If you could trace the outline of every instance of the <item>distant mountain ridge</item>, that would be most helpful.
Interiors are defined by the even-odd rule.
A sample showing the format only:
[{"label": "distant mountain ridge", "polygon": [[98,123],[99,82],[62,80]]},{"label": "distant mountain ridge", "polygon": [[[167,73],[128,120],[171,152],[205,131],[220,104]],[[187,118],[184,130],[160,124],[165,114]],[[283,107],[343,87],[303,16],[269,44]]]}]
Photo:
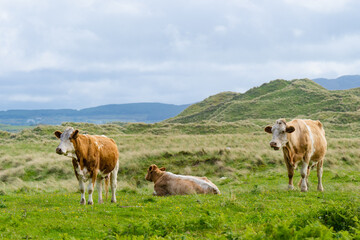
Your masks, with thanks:
[{"label": "distant mountain ridge", "polygon": [[312,118],[335,122],[347,123],[356,121],[360,121],[360,88],[346,90],[330,91],[311,80],[307,79],[297,79],[292,81],[280,80],[275,80],[257,87],[251,89],[244,93],[225,92],[209,97],[201,102],[192,105],[186,109],[179,115],[165,121],[176,123],[186,123],[204,121],[221,121],[230,122],[247,119],[266,119],[289,118],[301,117],[302,118]]},{"label": "distant mountain ridge", "polygon": [[100,123],[104,123],[117,121],[122,122],[141,122],[150,123],[162,121],[177,115],[189,106],[189,104],[183,105],[178,105],[158,103],[130,103],[128,104],[112,104],[78,110],[70,109],[62,109],[54,110],[50,109],[40,110],[14,110],[0,111],[0,124],[17,125],[29,125],[46,124],[55,125],[60,124],[63,122],[77,122]]},{"label": "distant mountain ridge", "polygon": [[313,81],[319,84],[329,90],[343,90],[360,87],[360,75],[345,75],[335,79],[331,79],[321,78],[313,79]]}]

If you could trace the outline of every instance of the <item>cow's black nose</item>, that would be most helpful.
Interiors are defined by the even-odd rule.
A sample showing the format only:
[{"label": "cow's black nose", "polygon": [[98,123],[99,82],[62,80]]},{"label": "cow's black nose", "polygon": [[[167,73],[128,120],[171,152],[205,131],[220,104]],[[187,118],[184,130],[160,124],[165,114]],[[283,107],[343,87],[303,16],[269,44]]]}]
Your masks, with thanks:
[{"label": "cow's black nose", "polygon": [[62,152],[61,148],[56,148],[56,153],[58,154],[62,154]]},{"label": "cow's black nose", "polygon": [[270,142],[270,147],[277,147],[277,143],[275,142]]}]

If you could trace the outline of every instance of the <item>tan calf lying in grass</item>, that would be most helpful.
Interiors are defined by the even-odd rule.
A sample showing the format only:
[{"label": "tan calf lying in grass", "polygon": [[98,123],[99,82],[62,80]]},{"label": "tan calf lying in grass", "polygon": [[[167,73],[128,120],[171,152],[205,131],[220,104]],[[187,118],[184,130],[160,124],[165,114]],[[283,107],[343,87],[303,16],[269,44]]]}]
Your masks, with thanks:
[{"label": "tan calf lying in grass", "polygon": [[181,175],[177,175],[170,172],[166,172],[164,167],[159,168],[154,164],[149,167],[148,172],[145,178],[149,181],[154,182],[154,191],[153,195],[158,196],[175,195],[198,194],[220,194],[219,188],[209,180],[205,177],[185,176]]}]

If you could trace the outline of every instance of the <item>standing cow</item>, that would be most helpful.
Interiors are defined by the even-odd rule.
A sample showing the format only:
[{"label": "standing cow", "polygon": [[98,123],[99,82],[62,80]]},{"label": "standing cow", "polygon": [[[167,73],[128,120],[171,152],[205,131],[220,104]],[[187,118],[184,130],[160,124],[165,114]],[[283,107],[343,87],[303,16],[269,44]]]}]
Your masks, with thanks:
[{"label": "standing cow", "polygon": [[287,123],[284,119],[279,119],[272,127],[268,125],[265,129],[265,132],[272,133],[272,139],[270,143],[270,147],[276,150],[282,149],[285,162],[288,170],[289,184],[289,188],[290,190],[294,189],[293,182],[294,169],[295,169],[298,163],[302,162],[301,175],[302,178],[299,184],[303,192],[308,191],[308,177],[310,173],[310,168],[317,164],[318,191],[323,191],[322,181],[323,163],[327,148],[327,143],[322,123],[319,121],[295,119]]},{"label": "standing cow", "polygon": [[79,131],[69,127],[62,133],[59,131],[54,132],[55,136],[61,140],[60,144],[56,149],[56,153],[70,157],[71,157],[75,173],[78,180],[81,194],[81,199],[80,204],[85,204],[85,183],[90,179],[88,187],[88,204],[92,205],[93,203],[92,195],[94,190],[95,180],[96,182],[99,196],[98,201],[99,203],[103,203],[102,196],[102,181],[105,177],[105,184],[106,197],[107,199],[109,180],[110,177],[112,196],[111,202],[116,202],[117,173],[119,165],[118,160],[119,155],[117,146],[113,139],[107,138],[106,136],[88,135],[79,134]]}]

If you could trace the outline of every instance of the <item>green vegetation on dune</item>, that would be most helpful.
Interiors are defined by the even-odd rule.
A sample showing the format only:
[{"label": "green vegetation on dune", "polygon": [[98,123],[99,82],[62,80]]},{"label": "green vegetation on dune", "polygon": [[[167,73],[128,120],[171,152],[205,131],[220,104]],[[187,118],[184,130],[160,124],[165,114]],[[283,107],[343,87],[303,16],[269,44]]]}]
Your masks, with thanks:
[{"label": "green vegetation on dune", "polygon": [[[332,116],[333,120],[339,119],[340,123],[357,121],[360,117],[360,113],[359,109],[360,103],[359,89],[355,89],[338,91],[329,91],[312,81],[307,79],[292,80],[294,81],[276,80],[262,85],[262,86],[251,89],[244,94],[228,93],[221,93],[189,107],[189,111],[186,110],[177,116],[166,121],[173,122],[185,123],[201,121],[203,120],[222,121],[230,122],[247,119],[274,119],[282,117],[289,118],[294,118],[300,116],[308,116],[313,115],[319,112],[325,112]],[[348,118],[338,117],[339,112],[340,115],[345,113],[354,117]],[[321,114],[319,120],[327,120],[321,118]]]},{"label": "green vegetation on dune", "polygon": [[17,132],[21,131],[25,129],[32,128],[29,126],[16,126],[12,125],[0,124],[0,131],[15,132]]}]

